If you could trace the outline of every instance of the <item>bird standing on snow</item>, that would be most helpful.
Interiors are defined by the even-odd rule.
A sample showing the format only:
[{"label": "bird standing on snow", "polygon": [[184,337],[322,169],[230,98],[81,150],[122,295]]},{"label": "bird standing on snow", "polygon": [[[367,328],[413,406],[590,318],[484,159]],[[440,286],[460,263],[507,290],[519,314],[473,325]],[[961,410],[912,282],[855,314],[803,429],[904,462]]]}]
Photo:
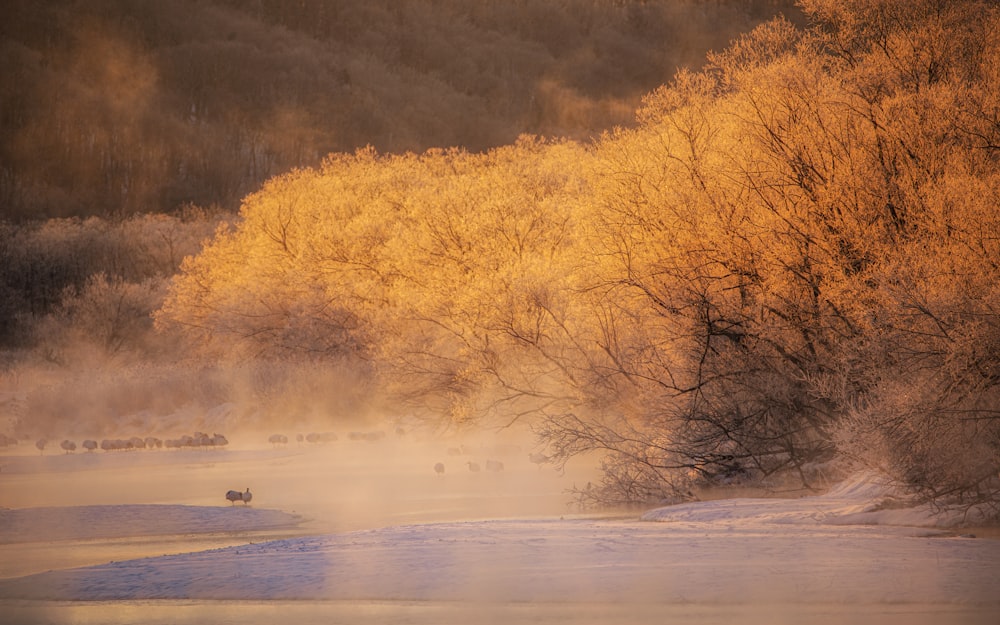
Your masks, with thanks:
[{"label": "bird standing on snow", "polygon": [[445,467],[443,463],[439,462],[434,465],[434,469],[437,474],[440,475],[444,474],[445,470]]},{"label": "bird standing on snow", "polygon": [[245,505],[251,501],[253,495],[248,487],[244,493],[234,490],[229,490],[226,494],[226,498],[234,505],[236,501],[242,501]]}]

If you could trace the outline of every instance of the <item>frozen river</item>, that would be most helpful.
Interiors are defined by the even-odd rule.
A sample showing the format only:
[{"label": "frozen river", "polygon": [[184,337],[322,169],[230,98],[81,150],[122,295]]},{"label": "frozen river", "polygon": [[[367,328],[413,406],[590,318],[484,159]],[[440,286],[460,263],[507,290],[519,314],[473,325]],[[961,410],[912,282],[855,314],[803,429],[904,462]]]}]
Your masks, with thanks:
[{"label": "frozen river", "polygon": [[[646,516],[583,517],[567,507],[565,489],[593,478],[589,467],[570,466],[564,475],[529,463],[526,449],[473,440],[457,456],[453,445],[390,437],[373,443],[342,438],[330,444],[219,450],[37,455],[23,452],[0,459],[0,604],[4,623],[357,623],[872,623],[1000,623],[1000,542],[931,527],[927,515],[878,510],[878,489],[861,482],[820,497],[791,500],[725,500],[673,507]],[[225,502],[225,491],[250,487],[255,495],[250,506]],[[484,466],[487,458],[504,462],[504,472],[469,472],[468,461]],[[435,462],[446,463],[445,475],[434,474]]]}]

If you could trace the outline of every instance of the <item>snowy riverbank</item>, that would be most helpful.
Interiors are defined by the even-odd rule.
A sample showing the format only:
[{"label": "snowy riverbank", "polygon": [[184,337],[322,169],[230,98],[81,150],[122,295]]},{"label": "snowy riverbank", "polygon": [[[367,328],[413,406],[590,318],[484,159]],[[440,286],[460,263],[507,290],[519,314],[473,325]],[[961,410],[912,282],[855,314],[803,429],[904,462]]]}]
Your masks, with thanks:
[{"label": "snowy riverbank", "polygon": [[[484,511],[508,504],[529,484],[541,485],[552,475],[514,466],[506,475],[448,474],[451,483],[429,471],[415,479],[428,493],[397,489],[387,494],[398,506],[419,508],[425,516],[434,505],[440,518],[391,512],[380,502],[383,523],[360,522],[351,529],[338,529],[332,517],[373,500],[349,500],[343,508],[314,504],[306,520],[291,511],[308,503],[306,494],[264,490],[288,510],[271,509],[255,501],[253,506],[130,503],[5,509],[0,514],[0,550],[77,549],[87,541],[151,541],[180,536],[184,541],[162,555],[124,559],[90,566],[65,566],[0,580],[0,604],[16,622],[212,622],[266,623],[280,605],[307,611],[300,622],[470,622],[543,622],[647,622],[668,617],[683,623],[732,623],[734,615],[754,613],[742,623],[811,622],[1000,623],[1000,541],[971,538],[945,528],[952,522],[923,510],[886,506],[892,495],[878,482],[862,476],[822,496],[793,499],[726,499],[659,508],[637,518],[589,518],[555,514],[497,514],[477,516],[448,504],[477,492]],[[317,456],[268,452],[255,460],[225,455],[197,471],[202,481],[217,471],[231,472],[234,458],[242,475],[260,464],[269,477],[315,472]],[[189,543],[198,535],[211,536],[214,543]],[[352,463],[342,453],[336,462]]]}]

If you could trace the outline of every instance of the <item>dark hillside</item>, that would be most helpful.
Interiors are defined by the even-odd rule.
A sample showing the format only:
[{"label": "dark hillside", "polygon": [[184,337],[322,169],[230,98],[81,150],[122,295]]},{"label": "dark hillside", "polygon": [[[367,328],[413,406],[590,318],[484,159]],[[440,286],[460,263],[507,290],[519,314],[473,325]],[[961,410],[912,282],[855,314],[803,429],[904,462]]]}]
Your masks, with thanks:
[{"label": "dark hillside", "polygon": [[790,0],[590,1],[542,0],[467,2],[460,0],[255,0],[166,1],[122,0],[8,0],[0,30],[0,215],[7,219],[169,212],[188,204],[232,208],[267,179],[295,167],[316,165],[325,154],[372,145],[381,151],[396,152],[457,145],[475,151],[510,143],[521,133],[582,138],[631,121],[642,95],[669,80],[678,66],[701,66],[707,50],[723,48],[732,38],[777,13],[793,11]]}]

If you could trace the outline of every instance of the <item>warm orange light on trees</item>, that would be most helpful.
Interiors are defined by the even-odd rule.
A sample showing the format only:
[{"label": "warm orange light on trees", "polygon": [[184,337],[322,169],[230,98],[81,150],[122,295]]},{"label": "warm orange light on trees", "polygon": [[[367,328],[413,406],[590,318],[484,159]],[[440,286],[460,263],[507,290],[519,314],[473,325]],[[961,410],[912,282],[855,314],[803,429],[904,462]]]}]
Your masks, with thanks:
[{"label": "warm orange light on trees", "polygon": [[509,420],[529,415],[558,458],[597,448],[608,453],[606,483],[584,494],[602,502],[682,496],[692,483],[756,480],[792,473],[806,486],[848,460],[878,466],[929,499],[944,503],[994,505],[1000,498],[1000,310],[1000,192],[997,52],[1000,17],[995,7],[980,2],[841,3],[813,0],[804,4],[816,24],[804,32],[781,20],[762,26],[716,56],[702,73],[684,72],[646,98],[637,129],[612,131],[590,146],[530,139],[480,155],[457,150],[390,156],[368,151],[330,157],[319,170],[301,170],[273,180],[244,203],[241,222],[187,262],[158,318],[161,326],[179,325],[258,353],[364,359],[394,392],[456,422],[490,416]]}]

